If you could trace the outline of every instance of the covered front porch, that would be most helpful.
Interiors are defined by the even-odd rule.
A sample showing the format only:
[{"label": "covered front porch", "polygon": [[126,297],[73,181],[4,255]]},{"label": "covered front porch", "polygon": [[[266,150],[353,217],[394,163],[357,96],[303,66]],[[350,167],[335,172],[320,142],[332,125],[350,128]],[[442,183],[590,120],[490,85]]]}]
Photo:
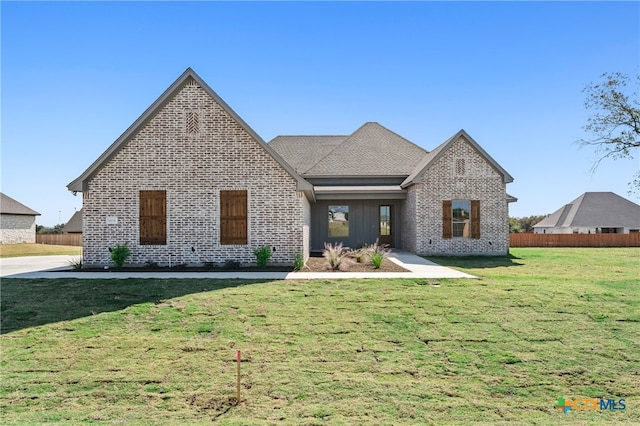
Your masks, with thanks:
[{"label": "covered front porch", "polygon": [[406,192],[398,186],[315,186],[316,202],[311,205],[311,229],[310,242],[312,255],[321,253],[325,243],[342,243],[344,247],[357,248],[371,244],[377,240],[380,244],[386,244],[390,247],[402,247],[401,240],[402,230],[400,225]]}]

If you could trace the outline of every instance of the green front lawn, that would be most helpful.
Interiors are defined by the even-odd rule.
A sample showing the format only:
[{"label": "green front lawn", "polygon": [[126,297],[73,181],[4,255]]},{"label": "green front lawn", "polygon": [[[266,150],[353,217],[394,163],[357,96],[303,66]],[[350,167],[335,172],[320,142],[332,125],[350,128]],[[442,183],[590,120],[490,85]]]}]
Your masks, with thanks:
[{"label": "green front lawn", "polygon": [[28,244],[4,244],[0,245],[0,258],[10,257],[37,256],[60,255],[75,255],[82,256],[82,247],[38,244]]},{"label": "green front lawn", "polygon": [[[496,424],[637,424],[640,420],[640,252],[636,249],[513,249],[509,258],[439,258],[435,260],[481,277],[477,280],[379,280],[283,281],[267,282],[196,280],[32,280],[2,279],[2,313],[0,407],[4,424],[42,423],[205,424],[241,425],[254,424]],[[625,398],[625,411],[563,411],[553,408],[559,398]],[[242,406],[235,406],[236,350],[242,350]]]}]

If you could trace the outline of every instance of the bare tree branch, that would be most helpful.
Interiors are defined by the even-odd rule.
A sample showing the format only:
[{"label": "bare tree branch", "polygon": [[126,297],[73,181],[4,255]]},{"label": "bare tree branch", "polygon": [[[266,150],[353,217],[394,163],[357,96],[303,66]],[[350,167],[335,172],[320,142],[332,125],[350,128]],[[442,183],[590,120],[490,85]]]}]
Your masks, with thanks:
[{"label": "bare tree branch", "polygon": [[[584,104],[586,109],[594,111],[593,115],[589,117],[583,129],[593,137],[587,139],[581,139],[577,141],[583,146],[593,147],[595,152],[601,155],[594,163],[591,169],[592,173],[604,159],[634,158],[636,151],[640,146],[640,103],[638,99],[638,88],[640,84],[640,75],[630,78],[627,74],[616,72],[614,73],[602,73],[600,82],[587,85],[583,91],[587,96]],[[629,185],[635,187],[640,193],[640,180],[637,176]]]}]

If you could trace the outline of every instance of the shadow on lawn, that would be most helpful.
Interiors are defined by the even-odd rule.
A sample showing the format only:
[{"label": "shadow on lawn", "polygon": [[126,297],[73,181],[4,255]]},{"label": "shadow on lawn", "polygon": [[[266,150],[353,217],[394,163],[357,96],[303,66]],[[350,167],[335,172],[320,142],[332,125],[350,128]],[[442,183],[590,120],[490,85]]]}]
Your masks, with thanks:
[{"label": "shadow on lawn", "polygon": [[105,312],[117,311],[132,305],[151,302],[155,303],[184,295],[266,282],[272,280],[247,280],[235,279],[221,280],[153,279],[83,280],[73,279],[3,279],[1,286],[2,295],[1,306],[2,318],[0,322],[0,335],[27,328],[62,321],[72,320]]},{"label": "shadow on lawn", "polygon": [[429,256],[426,258],[443,266],[474,269],[478,269],[502,267],[522,266],[525,263],[517,262],[522,259],[510,253],[508,255],[502,256]]}]

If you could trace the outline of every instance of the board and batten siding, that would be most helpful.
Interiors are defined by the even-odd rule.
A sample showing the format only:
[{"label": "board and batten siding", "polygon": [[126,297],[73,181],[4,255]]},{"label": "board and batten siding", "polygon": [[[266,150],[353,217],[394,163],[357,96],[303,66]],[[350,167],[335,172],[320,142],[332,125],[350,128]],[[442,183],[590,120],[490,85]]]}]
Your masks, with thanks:
[{"label": "board and batten siding", "polygon": [[[374,243],[377,239],[380,225],[379,218],[379,205],[388,205],[392,207],[394,246],[400,248],[401,234],[400,208],[403,200],[319,200],[311,206],[311,222],[313,226],[311,230],[311,248],[313,252],[323,251],[325,242],[332,244],[342,242],[345,247],[357,248]],[[349,206],[349,237],[329,238],[329,220],[328,216],[329,206]]]}]

